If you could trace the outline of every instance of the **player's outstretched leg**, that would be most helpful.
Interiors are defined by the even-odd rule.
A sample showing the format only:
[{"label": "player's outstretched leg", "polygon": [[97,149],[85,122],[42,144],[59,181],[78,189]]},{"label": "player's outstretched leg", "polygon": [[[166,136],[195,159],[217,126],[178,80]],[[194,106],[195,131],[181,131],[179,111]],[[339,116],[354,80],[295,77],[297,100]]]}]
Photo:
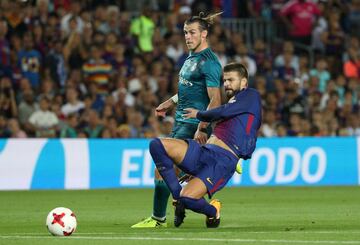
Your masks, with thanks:
[{"label": "player's outstretched leg", "polygon": [[217,228],[220,224],[220,216],[221,202],[217,199],[213,199],[210,203],[210,205],[214,206],[216,209],[216,216],[214,217],[207,216],[206,219],[206,224],[207,228]]},{"label": "player's outstretched leg", "polygon": [[171,193],[174,199],[178,199],[180,195],[180,192],[182,188],[178,181],[178,179],[174,170],[173,163],[173,161],[169,156],[164,147],[164,146],[159,138],[154,138],[156,139],[151,140],[149,148],[150,153],[155,163],[157,169],[165,182]]}]

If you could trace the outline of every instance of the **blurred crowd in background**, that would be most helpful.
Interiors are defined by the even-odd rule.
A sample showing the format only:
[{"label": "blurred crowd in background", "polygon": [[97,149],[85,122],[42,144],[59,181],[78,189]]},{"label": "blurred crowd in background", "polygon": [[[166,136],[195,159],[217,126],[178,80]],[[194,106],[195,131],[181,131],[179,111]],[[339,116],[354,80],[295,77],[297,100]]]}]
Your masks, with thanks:
[{"label": "blurred crowd in background", "polygon": [[[218,56],[222,65],[234,61],[245,63],[250,73],[250,85],[261,92],[263,103],[263,122],[260,134],[265,137],[304,136],[360,136],[360,0],[303,1],[299,0],[248,0],[149,0],[85,0],[81,1],[75,0],[1,0],[0,8],[0,138],[46,137],[87,138],[143,138],[169,135],[174,123],[173,112],[163,119],[153,116],[156,106],[176,93],[179,70],[188,54],[183,35],[183,21],[201,11],[208,13],[224,11],[223,15],[215,21],[208,38],[210,46]],[[251,19],[262,19],[272,23],[285,33],[280,42],[267,42],[259,38],[250,43],[246,42],[247,32],[239,33],[221,24],[227,18],[242,20]],[[316,54],[312,63],[308,55],[296,48],[297,43],[310,47]]]}]

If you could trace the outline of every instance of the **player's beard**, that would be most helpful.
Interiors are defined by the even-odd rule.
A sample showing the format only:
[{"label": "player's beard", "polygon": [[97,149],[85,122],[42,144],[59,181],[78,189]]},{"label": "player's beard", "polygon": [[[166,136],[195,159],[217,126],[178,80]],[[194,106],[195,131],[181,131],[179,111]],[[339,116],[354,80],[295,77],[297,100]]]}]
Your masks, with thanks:
[{"label": "player's beard", "polygon": [[230,89],[226,90],[225,91],[226,95],[228,99],[229,99],[233,97],[235,93],[234,90]]},{"label": "player's beard", "polygon": [[228,98],[229,99],[233,97],[233,95],[234,97],[236,93],[242,90],[243,89],[238,88],[240,89],[233,90],[235,89],[225,89],[225,93]]}]

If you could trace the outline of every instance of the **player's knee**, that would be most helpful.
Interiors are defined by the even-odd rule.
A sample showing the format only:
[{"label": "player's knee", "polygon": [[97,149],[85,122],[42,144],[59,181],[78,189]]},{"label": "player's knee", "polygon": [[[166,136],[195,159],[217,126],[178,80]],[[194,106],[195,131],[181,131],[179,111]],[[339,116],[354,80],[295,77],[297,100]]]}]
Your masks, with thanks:
[{"label": "player's knee", "polygon": [[194,198],[198,198],[197,195],[195,195],[194,191],[190,189],[183,188],[180,193],[180,197]]},{"label": "player's knee", "polygon": [[159,138],[155,138],[151,140],[149,145],[149,149],[150,153],[154,153],[156,152],[163,147],[161,140]]}]

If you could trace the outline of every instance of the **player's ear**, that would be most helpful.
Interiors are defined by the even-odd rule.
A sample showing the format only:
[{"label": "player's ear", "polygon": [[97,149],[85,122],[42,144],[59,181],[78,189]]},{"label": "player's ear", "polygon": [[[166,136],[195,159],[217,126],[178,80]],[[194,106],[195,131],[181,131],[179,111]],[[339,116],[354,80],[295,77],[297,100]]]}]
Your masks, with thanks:
[{"label": "player's ear", "polygon": [[240,81],[240,87],[241,89],[249,87],[248,86],[248,80],[246,78],[242,78]]},{"label": "player's ear", "polygon": [[203,30],[201,33],[201,37],[205,39],[206,39],[208,32],[207,30]]}]

